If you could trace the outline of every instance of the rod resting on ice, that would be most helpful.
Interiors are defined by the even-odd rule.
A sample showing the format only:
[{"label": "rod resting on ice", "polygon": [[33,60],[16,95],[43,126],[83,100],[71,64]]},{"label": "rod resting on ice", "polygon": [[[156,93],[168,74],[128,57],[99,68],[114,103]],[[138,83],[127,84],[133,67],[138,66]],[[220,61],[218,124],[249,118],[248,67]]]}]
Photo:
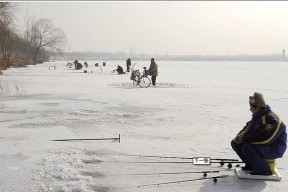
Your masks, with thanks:
[{"label": "rod resting on ice", "polygon": [[87,141],[92,140],[90,141],[95,140],[118,140],[120,144],[120,134],[119,134],[118,138],[95,138],[97,139],[90,138],[86,138],[72,139],[61,139],[49,140],[52,141]]}]

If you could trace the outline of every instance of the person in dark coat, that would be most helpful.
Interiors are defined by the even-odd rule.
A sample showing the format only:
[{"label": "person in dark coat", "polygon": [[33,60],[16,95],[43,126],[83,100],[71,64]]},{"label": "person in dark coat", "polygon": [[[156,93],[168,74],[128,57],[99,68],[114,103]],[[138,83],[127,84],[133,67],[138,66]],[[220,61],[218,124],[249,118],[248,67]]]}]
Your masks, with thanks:
[{"label": "person in dark coat", "polygon": [[130,72],[131,60],[129,57],[127,61],[126,60],[127,72]]},{"label": "person in dark coat", "polygon": [[78,60],[75,60],[74,65],[75,63],[75,70],[83,69],[81,68],[83,67],[81,63],[78,62]]},{"label": "person in dark coat", "polygon": [[75,69],[77,69],[79,61],[78,63],[78,60],[76,60],[74,61]]},{"label": "person in dark coat", "polygon": [[152,77],[151,79],[152,81],[152,85],[155,86],[156,84],[156,78],[158,75],[158,65],[155,63],[154,58],[151,58],[151,63],[149,69],[149,75],[153,76]]},{"label": "person in dark coat", "polygon": [[119,65],[118,65],[116,70],[118,73],[119,74],[124,74],[123,68]]},{"label": "person in dark coat", "polygon": [[245,164],[242,170],[251,170],[250,175],[271,175],[274,173],[275,165],[275,159],[281,158],[286,150],[287,136],[286,130],[286,126],[275,113],[271,110],[270,106],[266,105],[265,101],[262,94],[258,92],[255,92],[254,95],[249,97],[250,110],[252,113],[252,118],[237,135],[231,142],[231,146]]}]

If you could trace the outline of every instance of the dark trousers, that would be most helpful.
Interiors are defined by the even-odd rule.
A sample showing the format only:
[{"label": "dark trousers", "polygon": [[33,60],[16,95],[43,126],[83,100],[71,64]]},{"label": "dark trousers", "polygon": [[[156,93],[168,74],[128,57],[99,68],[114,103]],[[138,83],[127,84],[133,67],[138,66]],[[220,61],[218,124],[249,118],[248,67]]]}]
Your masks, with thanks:
[{"label": "dark trousers", "polygon": [[232,140],[231,143],[231,145],[233,149],[238,155],[242,161],[246,164],[246,166],[250,167],[257,173],[262,173],[266,171],[270,170],[270,168],[266,161],[265,161],[263,156],[257,147],[257,145],[249,144],[247,143],[243,144],[239,144]]},{"label": "dark trousers", "polygon": [[152,76],[152,85],[155,86],[156,84],[156,76]]}]

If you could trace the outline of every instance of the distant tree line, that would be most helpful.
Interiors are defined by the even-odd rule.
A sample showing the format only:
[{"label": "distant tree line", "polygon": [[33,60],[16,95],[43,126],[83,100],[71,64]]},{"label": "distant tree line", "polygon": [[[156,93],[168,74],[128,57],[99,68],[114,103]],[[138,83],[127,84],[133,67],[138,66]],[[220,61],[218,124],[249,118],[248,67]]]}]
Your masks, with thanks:
[{"label": "distant tree line", "polygon": [[79,60],[93,60],[98,61],[96,60],[102,61],[100,60],[106,61],[113,60],[126,61],[128,57],[133,61],[144,61],[148,60],[149,62],[152,57],[157,59],[159,61],[216,61],[283,61],[287,62],[288,58],[284,58],[282,55],[278,54],[254,55],[177,55],[157,54],[159,55],[153,54],[135,54],[134,57],[124,52],[61,52],[61,54],[54,54],[53,57],[54,60],[61,60],[74,61],[76,57]]},{"label": "distant tree line", "polygon": [[54,26],[52,21],[44,18],[40,19],[32,19],[27,16],[26,21],[26,27],[25,31],[21,33],[14,24],[14,13],[17,8],[17,3],[5,2],[0,2],[0,72],[5,69],[11,66],[14,67],[20,67],[24,66],[28,64],[32,64],[41,63],[49,60],[51,54],[58,53],[62,51],[66,43],[66,36],[62,30]]}]

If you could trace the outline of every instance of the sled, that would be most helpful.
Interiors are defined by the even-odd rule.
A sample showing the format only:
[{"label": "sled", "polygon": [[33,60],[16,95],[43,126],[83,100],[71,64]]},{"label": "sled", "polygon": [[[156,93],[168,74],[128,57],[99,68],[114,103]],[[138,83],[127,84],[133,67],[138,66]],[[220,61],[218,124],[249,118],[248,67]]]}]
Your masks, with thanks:
[{"label": "sled", "polygon": [[242,179],[254,179],[259,180],[276,181],[281,181],[282,177],[276,168],[275,167],[274,174],[270,176],[258,175],[250,175],[250,172],[252,171],[246,170],[242,170],[242,168],[240,167],[236,167],[235,170],[235,174],[237,178]]}]

